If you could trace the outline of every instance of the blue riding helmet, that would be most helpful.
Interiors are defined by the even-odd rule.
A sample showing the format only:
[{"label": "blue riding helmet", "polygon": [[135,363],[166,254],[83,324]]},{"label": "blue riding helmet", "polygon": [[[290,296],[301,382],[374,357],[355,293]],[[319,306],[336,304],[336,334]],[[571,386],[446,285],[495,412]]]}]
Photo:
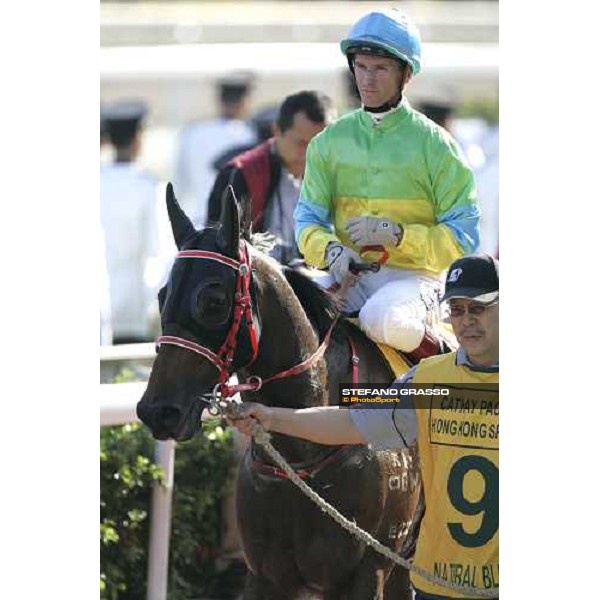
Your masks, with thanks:
[{"label": "blue riding helmet", "polygon": [[418,30],[414,24],[407,16],[397,9],[389,9],[371,12],[360,19],[351,29],[347,38],[341,41],[341,50],[348,58],[352,70],[351,55],[359,52],[391,56],[405,61],[411,68],[414,76],[420,71],[421,59],[421,42]]}]

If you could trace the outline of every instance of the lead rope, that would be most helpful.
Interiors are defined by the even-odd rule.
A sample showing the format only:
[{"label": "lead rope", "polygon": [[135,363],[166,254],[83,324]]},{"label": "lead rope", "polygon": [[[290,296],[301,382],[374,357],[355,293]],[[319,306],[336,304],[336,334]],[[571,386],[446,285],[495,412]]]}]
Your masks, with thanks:
[{"label": "lead rope", "polygon": [[[496,598],[499,594],[499,588],[484,589],[464,586],[452,583],[431,574],[402,557],[360,528],[355,522],[348,519],[344,516],[334,507],[321,497],[301,479],[278,451],[270,442],[271,436],[258,421],[254,420],[252,427],[252,436],[258,444],[264,447],[268,454],[287,475],[290,480],[325,513],[327,514],[343,528],[369,546],[395,563],[417,574],[429,582],[448,589],[479,597]],[[238,405],[231,403],[227,407],[228,417],[235,419],[238,412]]]}]

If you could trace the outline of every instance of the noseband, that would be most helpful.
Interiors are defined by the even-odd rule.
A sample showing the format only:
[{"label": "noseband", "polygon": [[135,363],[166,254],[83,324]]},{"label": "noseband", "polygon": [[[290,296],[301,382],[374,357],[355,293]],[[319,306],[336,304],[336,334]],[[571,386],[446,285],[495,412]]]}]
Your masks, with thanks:
[{"label": "noseband", "polygon": [[232,386],[226,384],[232,374],[231,367],[237,346],[237,338],[243,316],[245,316],[252,349],[252,357],[245,367],[250,366],[256,359],[258,352],[258,335],[252,312],[252,302],[250,290],[251,274],[251,262],[249,250],[244,240],[240,240],[239,251],[239,261],[215,252],[195,250],[185,250],[177,253],[176,259],[201,259],[214,261],[234,269],[237,273],[232,324],[217,354],[208,348],[188,339],[171,335],[162,335],[157,338],[157,347],[163,344],[174,345],[192,351],[203,356],[216,367],[219,372],[218,382],[210,395],[212,405],[218,398],[225,399],[243,391],[256,391],[269,382],[298,374],[310,368],[322,358],[328,346],[337,318],[333,321],[317,351],[307,359],[297,365],[265,379],[255,376],[248,377],[247,382]]}]

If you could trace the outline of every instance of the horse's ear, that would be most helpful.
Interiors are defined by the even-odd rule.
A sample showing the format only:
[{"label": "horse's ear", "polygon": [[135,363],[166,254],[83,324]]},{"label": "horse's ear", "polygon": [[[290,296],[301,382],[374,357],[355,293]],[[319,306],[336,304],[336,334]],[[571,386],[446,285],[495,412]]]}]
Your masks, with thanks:
[{"label": "horse's ear", "polygon": [[221,225],[217,239],[217,243],[223,252],[229,253],[233,257],[237,257],[239,253],[240,229],[240,209],[232,186],[228,185],[224,191],[221,204],[221,212],[219,221]]},{"label": "horse's ear", "polygon": [[247,194],[242,197],[240,206],[241,216],[241,232],[242,238],[249,242],[251,241],[252,228],[252,224],[251,203],[250,196],[251,195]]},{"label": "horse's ear", "polygon": [[168,182],[166,190],[166,198],[167,210],[177,248],[181,249],[184,241],[189,238],[192,234],[197,233],[192,223],[180,206],[175,196],[172,182]]}]

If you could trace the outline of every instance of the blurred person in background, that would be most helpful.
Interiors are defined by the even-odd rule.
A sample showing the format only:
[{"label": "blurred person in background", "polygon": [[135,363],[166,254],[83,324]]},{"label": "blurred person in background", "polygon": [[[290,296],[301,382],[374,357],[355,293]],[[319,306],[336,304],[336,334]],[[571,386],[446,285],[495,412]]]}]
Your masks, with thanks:
[{"label": "blurred person in background", "polygon": [[497,258],[499,257],[499,129],[497,125],[490,127],[481,142],[482,151],[485,158],[484,162],[475,172],[478,190],[478,200],[482,211],[481,222],[481,250]]},{"label": "blurred person in background", "polygon": [[356,86],[356,82],[353,73],[349,70],[344,72],[344,85],[346,93],[346,107],[348,111],[356,110],[362,106],[360,95]]},{"label": "blurred person in background", "polygon": [[103,229],[100,225],[100,242],[101,250],[100,255],[101,259],[100,266],[100,346],[112,345],[112,331],[111,320],[110,297],[110,284],[106,260],[104,233]]},{"label": "blurred person in background", "polygon": [[240,74],[222,79],[218,83],[218,114],[216,118],[194,122],[183,128],[179,138],[176,153],[173,180],[175,190],[182,206],[196,226],[202,227],[206,219],[208,198],[217,172],[214,166],[215,160],[231,147],[243,145],[254,145],[258,141],[255,129],[247,120],[248,103],[252,85],[252,77],[248,74]]},{"label": "blurred person in background", "polygon": [[418,110],[434,122],[448,131],[452,133],[452,119],[454,112],[454,107],[451,103],[442,101],[427,101],[420,104]]},{"label": "blurred person in background", "polygon": [[[454,260],[477,249],[479,245],[479,210],[476,203],[474,175],[458,145],[445,130],[411,107],[403,93],[406,84],[421,69],[421,44],[418,30],[406,15],[395,9],[372,11],[357,22],[341,45],[361,97],[362,107],[343,116],[312,140],[307,150],[306,171],[295,215],[297,245],[308,263],[319,268],[329,267],[329,277],[320,279],[321,285],[343,284],[345,288],[344,307],[348,313],[358,312],[360,326],[370,338],[405,352],[414,362],[443,350],[442,343],[434,329],[438,322],[443,273]],[[350,270],[353,262],[362,262],[361,251],[366,253],[365,260],[378,260],[383,264],[378,272],[354,276]]]},{"label": "blurred person in background", "polygon": [[104,110],[102,103],[100,109],[100,164],[106,164],[112,161],[112,149],[109,143],[106,127],[105,121]]},{"label": "blurred person in background", "polygon": [[158,181],[152,176],[143,172],[136,163],[141,147],[142,121],[147,111],[146,106],[140,101],[120,101],[104,107],[104,119],[107,135],[114,152],[114,161],[100,168],[100,204],[101,224],[103,229],[110,291],[110,305],[113,342],[117,344],[147,342],[153,338],[149,330],[150,309],[157,286],[147,284],[148,269],[158,252],[156,216]]},{"label": "blurred person in background", "polygon": [[302,91],[286,97],[280,107],[276,121],[272,128],[272,137],[254,148],[235,157],[226,164],[218,175],[209,198],[209,220],[218,220],[224,191],[231,183],[239,201],[246,196],[250,201],[252,226],[255,232],[269,232],[276,236],[277,244],[271,252],[272,256],[285,265],[300,257],[294,237],[294,226],[293,215],[297,202],[306,162],[306,148],[311,139],[333,121],[336,115],[332,100],[324,94],[316,91]]},{"label": "blurred person in background", "polygon": [[220,171],[233,159],[244,152],[266,141],[272,137],[273,133],[273,127],[276,122],[279,111],[279,105],[264,107],[252,116],[250,122],[255,129],[257,139],[255,143],[237,145],[228,149],[218,157],[216,159],[212,165],[216,172]]}]

